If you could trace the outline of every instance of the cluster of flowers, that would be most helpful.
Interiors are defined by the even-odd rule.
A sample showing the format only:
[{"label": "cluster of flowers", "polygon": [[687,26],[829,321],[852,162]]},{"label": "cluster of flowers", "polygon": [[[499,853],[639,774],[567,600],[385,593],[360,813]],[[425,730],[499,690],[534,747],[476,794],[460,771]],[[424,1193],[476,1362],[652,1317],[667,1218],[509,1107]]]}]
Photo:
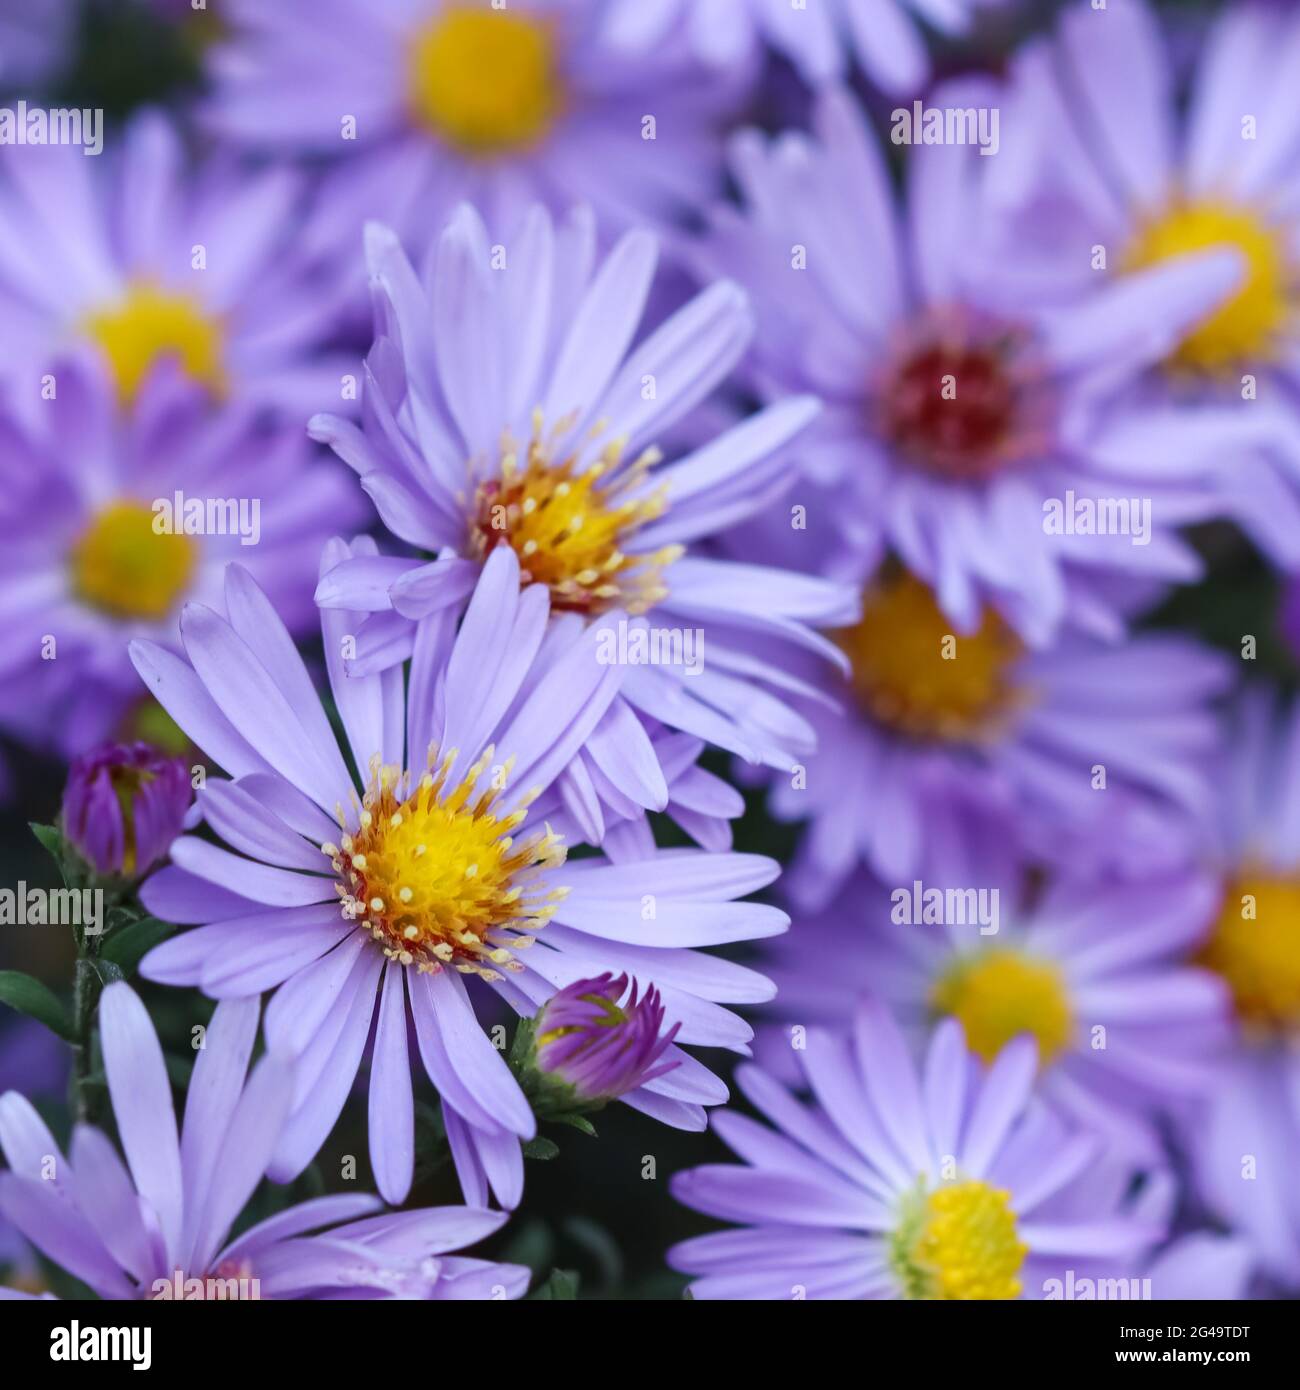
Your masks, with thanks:
[{"label": "cluster of flowers", "polygon": [[[521,1201],[536,1124],[619,1101],[679,1130],[704,1130],[729,1090],[691,1048],[738,1053],[737,1084],[766,1125],[728,1106],[711,1123],[741,1161],[677,1173],[676,1199],[731,1226],[668,1252],[698,1298],[1019,1298],[1101,1286],[1207,1298],[1300,1288],[1300,1200],[1286,1170],[1300,1133],[1300,717],[1224,652],[1146,618],[1205,568],[1188,526],[1243,536],[1274,575],[1300,570],[1300,123],[1288,74],[1300,56],[1300,18],[1257,0],[1227,7],[1189,47],[1143,0],[1080,1],[1028,28],[1011,0],[226,0],[217,31],[196,30],[205,89],[179,113],[139,112],[91,159],[73,145],[0,148],[0,511],[1,731],[12,744],[74,760],[59,829],[88,871],[177,929],[142,957],[142,978],[216,999],[177,1132],[167,1065],[147,1010],[125,979],[98,993],[97,1042],[125,1164],[101,1128],[78,1123],[66,1158],[29,1099],[0,1096],[0,1216],[103,1298],[148,1297],[159,1281],[257,1278],[264,1297],[522,1297],[530,1271],[452,1253],[491,1234]],[[369,1162],[378,1193],[308,1200],[227,1239],[255,1188],[305,1172],[366,1071]],[[416,1168],[416,1104],[432,1084],[465,1206],[404,1211]],[[791,865],[731,847],[742,800],[721,765],[800,831]],[[1005,70],[936,77],[933,54],[976,53],[985,34],[1015,35]],[[16,33],[0,82],[35,83],[54,36]],[[519,1016],[508,1055],[478,1017]],[[158,2],[158,24],[192,25],[187,7]]]}]

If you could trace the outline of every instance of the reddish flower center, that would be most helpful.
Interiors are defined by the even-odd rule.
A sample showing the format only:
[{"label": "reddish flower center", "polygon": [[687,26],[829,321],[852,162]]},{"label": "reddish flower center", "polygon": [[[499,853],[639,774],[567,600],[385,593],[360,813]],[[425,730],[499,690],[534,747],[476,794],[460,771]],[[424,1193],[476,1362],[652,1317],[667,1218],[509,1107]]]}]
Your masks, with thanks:
[{"label": "reddish flower center", "polygon": [[1013,456],[1020,419],[1020,389],[1003,352],[997,345],[931,342],[904,355],[880,394],[884,434],[910,459],[927,470],[953,481],[980,481],[1000,472]]}]

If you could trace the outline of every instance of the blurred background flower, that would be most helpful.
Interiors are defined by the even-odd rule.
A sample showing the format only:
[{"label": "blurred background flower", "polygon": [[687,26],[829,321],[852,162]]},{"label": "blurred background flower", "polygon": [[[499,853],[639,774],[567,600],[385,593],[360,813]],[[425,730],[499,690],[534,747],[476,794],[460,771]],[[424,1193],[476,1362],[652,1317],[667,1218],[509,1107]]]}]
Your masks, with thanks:
[{"label": "blurred background flower", "polygon": [[[8,1172],[0,1221],[0,1277],[30,1293],[130,1292],[150,1268],[134,1216],[110,1249],[81,1188],[110,1181],[211,1266],[230,1226],[282,1233],[301,1210],[329,1213],[296,1250],[227,1246],[224,1257],[282,1257],[277,1291],[299,1295],[362,1268],[371,1294],[565,1296],[573,1269],[591,1297],[1056,1297],[1053,1281],[1109,1275],[1172,1298],[1300,1295],[1300,1068],[1299,417],[1295,405],[1300,17],[1269,0],[644,0],[223,0],[0,0],[0,565],[0,890],[58,888],[54,822],[116,893],[104,941],[45,925],[0,925],[0,1091]],[[406,987],[422,931],[364,878],[360,799],[372,765],[421,770],[429,738],[458,730],[464,764],[547,683],[524,731],[555,754],[536,803],[538,878],[574,889],[529,950],[456,938],[437,1009]],[[155,1187],[143,1148],[203,1167],[195,1130],[142,1122],[133,1077],[165,1117],[212,1078],[195,1027],[253,1042],[257,992],[278,986],[263,1036],[309,1054],[296,1083],[242,1065],[223,1118],[257,1132],[207,1212]],[[623,609],[637,630],[702,629],[702,670],[581,670],[579,652]],[[19,105],[102,114],[103,153],[16,138]],[[59,1231],[26,1175],[34,1150],[69,1154],[80,1191]],[[896,912],[930,892],[996,894],[996,924]],[[479,867],[450,845],[420,904],[445,921]],[[923,115],[968,112],[984,146],[926,142]],[[511,1220],[454,1206],[472,1200],[524,1201]],[[413,1047],[449,1104],[411,1086]],[[1120,500],[1131,526],[1072,524]],[[127,1164],[96,1127],[113,1112]],[[377,1215],[372,1187],[413,1209]],[[139,905],[121,882],[150,870]]]}]

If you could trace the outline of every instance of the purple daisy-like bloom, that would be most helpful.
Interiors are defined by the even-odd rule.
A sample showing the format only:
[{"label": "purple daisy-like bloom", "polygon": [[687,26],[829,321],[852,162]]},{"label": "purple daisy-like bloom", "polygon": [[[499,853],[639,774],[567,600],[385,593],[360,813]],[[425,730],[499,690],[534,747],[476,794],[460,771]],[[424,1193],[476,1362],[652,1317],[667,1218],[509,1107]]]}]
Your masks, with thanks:
[{"label": "purple daisy-like bloom", "polygon": [[[974,630],[984,604],[993,604],[1027,642],[1045,646],[1067,621],[1112,639],[1122,634],[1132,592],[1198,576],[1201,563],[1174,528],[1208,513],[1220,437],[1190,440],[1175,457],[1132,435],[1113,439],[1107,404],[1118,389],[1164,355],[1239,274],[1230,251],[1151,268],[1077,302],[1045,305],[1032,294],[1012,295],[981,257],[979,173],[986,162],[971,145],[912,145],[907,199],[898,214],[881,153],[850,95],[832,88],[817,98],[812,136],[791,132],[769,142],[752,130],[735,137],[731,164],[744,204],[716,208],[699,256],[707,273],[723,267],[749,290],[759,326],[747,376],[765,399],[811,391],[823,400],[823,412],[789,450],[805,474],[793,499],[828,516],[839,538],[818,557],[820,573],[859,572],[889,550],[931,587],[960,631]],[[972,78],[946,85],[930,99],[933,110],[997,108],[1000,89],[989,80]],[[771,546],[789,526],[773,516],[757,543]]]},{"label": "purple daisy-like bloom", "polygon": [[305,176],[284,167],[250,172],[230,156],[219,155],[190,172],[176,130],[156,111],[137,116],[97,159],[74,146],[5,146],[0,161],[0,300],[7,328],[3,361],[20,370],[76,344],[90,343],[112,371],[119,399],[132,403],[154,364],[170,356],[213,397],[257,403],[298,419],[340,397],[342,375],[356,370],[353,358],[323,351],[342,311],[346,286],[298,248],[293,231],[304,213]]},{"label": "purple daisy-like bloom", "polygon": [[547,1000],[534,1019],[535,1066],[542,1075],[581,1102],[612,1100],[675,1068],[677,1061],[663,1058],[680,1029],[680,1023],[665,1029],[665,1010],[658,990],[651,985],[639,999],[637,981],[609,973],[573,982]]},{"label": "purple daisy-like bloom", "polygon": [[615,46],[644,56],[680,33],[700,61],[719,71],[753,64],[764,42],[787,58],[808,82],[819,83],[844,76],[851,60],[857,63],[873,83],[889,94],[901,95],[918,91],[930,77],[931,65],[921,27],[923,21],[948,38],[964,36],[980,11],[1006,5],[1009,0],[813,0],[812,4],[794,5],[788,0],[611,0],[607,22],[610,40]]},{"label": "purple daisy-like bloom", "polygon": [[60,821],[63,834],[99,875],[141,876],[165,857],[173,841],[181,833],[192,798],[189,767],[180,759],[164,756],[146,743],[104,745],[72,761],[64,792]]},{"label": "purple daisy-like bloom", "polygon": [[[207,782],[198,803],[209,826],[231,849],[188,835],[174,843],[171,864],[144,883],[142,901],[163,920],[202,924],[147,955],[141,973],[164,983],[197,985],[212,997],[239,997],[278,987],[264,1022],[269,1044],[300,1061],[293,1112],[270,1173],[288,1179],[306,1166],[334,1125],[355,1077],[377,1012],[370,1078],[370,1147],[379,1190],[390,1202],[404,1199],[412,1179],[414,1134],[407,1007],[421,1061],[441,1096],[449,1141],[468,1198],[482,1205],[490,1186],[504,1206],[518,1204],[523,1178],[520,1139],[534,1135],[534,1115],[507,1063],[478,1024],[467,984],[488,985],[520,1014],[530,1015],[559,988],[608,968],[654,983],[679,1042],[745,1050],[753,1030],[724,1005],[770,999],[772,987],[761,975],[696,949],[782,932],[789,919],[775,907],[735,900],[772,882],[778,865],[755,855],[671,849],[616,865],[600,857],[570,859],[547,817],[563,803],[553,781],[610,713],[624,669],[598,660],[597,635],[572,617],[551,620],[545,586],[521,588],[515,554],[504,546],[489,555],[458,631],[450,608],[420,630],[407,686],[400,667],[365,677],[343,671],[355,614],[326,610],[321,622],[330,684],[362,786],[355,783],[297,651],[264,595],[237,565],[227,571],[226,616],[191,605],[180,622],[188,663],[150,643],[134,643],[131,655],[147,685],[180,726],[236,780]],[[726,1086],[675,1044],[664,1054],[677,1064],[621,1099],[677,1128],[702,1129],[705,1106],[726,1099]],[[374,557],[373,543],[335,541],[320,559],[323,572],[349,557]]]},{"label": "purple daisy-like bloom", "polygon": [[311,571],[328,536],[357,519],[356,499],[333,460],[320,456],[294,427],[265,424],[251,404],[214,406],[170,364],[163,363],[143,380],[133,411],[119,410],[109,374],[84,352],[49,370],[50,394],[13,395],[0,413],[0,516],[8,537],[0,564],[0,604],[8,636],[0,661],[0,727],[18,740],[75,754],[114,736],[141,692],[125,647],[136,636],[175,645],[179,612],[184,601],[219,596],[223,568],[235,556],[247,563],[299,633],[316,615],[300,576]]},{"label": "purple daisy-like bloom", "polygon": [[1203,839],[1212,792],[1210,760],[1219,747],[1220,729],[1212,703],[1230,685],[1232,673],[1226,658],[1177,634],[1144,633],[1117,647],[1069,633],[1048,651],[1028,651],[991,609],[974,635],[958,637],[926,586],[908,574],[886,569],[867,587],[861,623],[841,634],[852,674],[835,692],[849,715],[810,709],[819,744],[794,777],[772,779],[771,807],[779,819],[810,822],[784,885],[804,907],[826,904],[859,863],[891,885],[921,877],[960,885],[985,882],[982,863],[1001,847],[1086,872],[1109,864],[1138,875],[1179,864]]},{"label": "purple daisy-like bloom", "polygon": [[1184,870],[1151,880],[1111,881],[1059,876],[1031,893],[1029,883],[974,887],[936,878],[892,888],[858,879],[833,910],[799,924],[789,943],[771,942],[763,957],[779,988],[771,1012],[791,1024],[842,1027],[852,1016],[858,995],[869,988],[892,1007],[902,1023],[921,1034],[937,1016],[957,1018],[971,1049],[986,1065],[1022,1033],[1035,1038],[1039,1060],[1038,1093],[1064,1117],[1107,1138],[1111,1148],[1143,1161],[1157,1160],[1162,1150],[1154,1116],[1205,1098],[1216,1078],[1215,1065],[1229,1036],[1229,999],[1221,981],[1184,961],[1190,947],[1201,939],[1219,897],[1212,874]]},{"label": "purple daisy-like bloom", "polygon": [[294,1096],[291,1069],[271,1054],[248,1072],[260,1011],[256,998],[219,1004],[197,1057],[179,1137],[162,1049],[144,1006],[127,984],[119,982],[105,988],[99,1009],[106,1076],[126,1165],[102,1130],[85,1125],[76,1126],[67,1158],[29,1101],[16,1091],[0,1096],[0,1142],[10,1169],[0,1174],[0,1211],[52,1260],[105,1299],[170,1298],[187,1280],[239,1282],[241,1294],[211,1293],[209,1297],[457,1299],[523,1295],[529,1270],[448,1254],[499,1229],[505,1216],[485,1209],[448,1208],[379,1214],[382,1204],[367,1194],[323,1197],[282,1211],[227,1242],[230,1227],[263,1177]]},{"label": "purple daisy-like bloom", "polygon": [[[790,481],[782,447],[815,415],[817,402],[807,396],[781,401],[667,465],[653,441],[702,400],[731,368],[752,332],[745,296],[725,281],[706,290],[633,347],[657,262],[657,240],[645,231],[630,232],[598,263],[593,220],[581,209],[557,225],[535,206],[501,266],[476,211],[461,206],[441,237],[423,286],[390,233],[371,227],[367,242],[378,307],[377,340],[368,358],[362,428],[331,416],[313,419],[310,429],[355,469],[391,532],[437,559],[354,557],[326,575],[316,594],[319,604],[373,613],[358,635],[359,672],[408,656],[420,623],[464,601],[488,555],[511,548],[526,582],[549,592],[552,610],[602,631],[608,658],[626,669],[615,710],[636,743],[635,722],[666,726],[754,761],[785,768],[812,747],[811,728],[785,697],[792,691],[817,699],[817,687],[786,674],[788,654],[801,649],[842,661],[836,648],[811,628],[852,620],[855,594],[846,585],[759,565],[727,562],[686,549],[759,510]],[[606,749],[588,745],[603,777],[620,783],[642,808],[662,807],[662,790],[615,773]],[[644,615],[647,631],[637,640],[627,627],[626,614]]]},{"label": "purple daisy-like bloom", "polygon": [[668,1252],[672,1266],[694,1276],[692,1294],[705,1299],[1003,1299],[1044,1297],[1065,1271],[1127,1273],[1164,1232],[1153,1197],[1128,1198],[1131,1169],[1100,1161],[1105,1145],[1095,1136],[1071,1129],[1032,1096],[1037,1059],[1033,1042],[1023,1038],[1007,1046],[987,1072],[966,1052],[961,1027],[950,1019],[937,1027],[919,1073],[885,1007],[867,1000],[860,1006],[850,1035],[812,1030],[798,1056],[815,1103],[807,1106],[752,1064],[739,1069],[736,1082],[773,1128],[727,1110],[713,1117],[713,1129],[745,1162],[703,1166],[674,1175],[672,1192],[684,1205],[746,1228],[687,1239]]},{"label": "purple daisy-like bloom", "polygon": [[1149,269],[1216,253],[1237,260],[1237,275],[1167,348],[1159,365],[1134,384],[1111,426],[1116,449],[1145,449],[1169,471],[1213,445],[1212,487],[1218,512],[1236,521],[1279,566],[1300,567],[1300,437],[1294,400],[1300,369],[1295,287],[1300,271],[1300,126],[1290,76],[1300,58],[1300,18],[1288,7],[1251,1],[1223,7],[1205,35],[1187,94],[1154,12],[1140,0],[1115,0],[1102,11],[1081,3],[1063,15],[1058,36],[1028,45],[1017,57],[1006,99],[1003,158],[989,161],[986,227],[1003,224],[993,244],[1015,250],[1002,264],[1034,294],[1059,297],[1077,291],[1108,299]]},{"label": "purple daisy-like bloom", "polygon": [[1255,1260],[1270,1277],[1291,1289],[1300,1288],[1300,1206],[1294,1188],[1294,1153],[1300,1137],[1300,926],[1300,704],[1283,704],[1265,691],[1251,690],[1237,706],[1223,758],[1216,867],[1221,877],[1218,910],[1191,950],[1195,962],[1219,975],[1226,984],[1237,1029],[1225,1072],[1207,1106],[1188,1120],[1184,1133],[1199,1191],[1213,1213],[1249,1243]]},{"label": "purple daisy-like bloom", "polygon": [[506,229],[534,198],[557,209],[588,201],[620,224],[663,219],[693,205],[719,184],[720,143],[712,127],[730,103],[725,84],[698,82],[698,72],[670,50],[629,58],[603,41],[599,22],[602,0],[512,0],[508,7],[482,0],[329,0],[325,5],[268,7],[255,0],[233,0],[226,8],[230,38],[210,54],[209,125],[228,140],[255,147],[338,156],[322,206],[355,237],[366,218],[378,217],[422,244],[460,199],[473,199],[494,227]]}]

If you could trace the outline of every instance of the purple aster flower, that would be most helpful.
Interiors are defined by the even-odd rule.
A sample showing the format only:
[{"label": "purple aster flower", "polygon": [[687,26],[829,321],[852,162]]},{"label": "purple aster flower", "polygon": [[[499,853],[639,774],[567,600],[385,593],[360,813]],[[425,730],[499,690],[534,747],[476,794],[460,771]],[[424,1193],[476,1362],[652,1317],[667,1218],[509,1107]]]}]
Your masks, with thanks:
[{"label": "purple aster flower", "polygon": [[637,982],[607,972],[601,976],[577,980],[550,997],[537,1012],[531,1027],[534,1049],[531,1062],[547,1090],[547,1104],[559,1109],[570,1109],[614,1099],[675,1068],[677,1061],[663,1058],[680,1028],[680,1023],[665,1029],[665,1010],[658,990],[651,985],[639,999]]},{"label": "purple aster flower", "polygon": [[635,56],[621,55],[602,39],[599,20],[603,0],[514,0],[506,7],[479,0],[330,0],[324,7],[266,6],[255,0],[234,0],[226,6],[230,40],[211,52],[209,123],[223,138],[251,146],[336,156],[323,205],[356,241],[365,218],[379,217],[424,245],[430,227],[440,226],[457,201],[470,197],[493,225],[506,229],[535,197],[556,208],[589,201],[620,223],[662,218],[694,205],[719,184],[721,147],[712,127],[731,102],[726,83],[706,82],[670,48]]},{"label": "purple aster flower", "polygon": [[292,1072],[279,1057],[266,1056],[247,1074],[259,1020],[257,999],[219,1004],[198,1054],[179,1136],[162,1049],[144,1006],[128,985],[119,982],[106,987],[100,1002],[100,1026],[106,1075],[126,1165],[102,1130],[82,1124],[74,1129],[70,1155],[66,1158],[30,1102],[16,1091],[0,1096],[0,1142],[10,1169],[0,1174],[0,1211],[55,1263],[107,1300],[171,1297],[190,1280],[221,1281],[227,1292],[206,1292],[207,1297],[320,1298],[491,1298],[496,1287],[517,1298],[527,1287],[527,1269],[452,1256],[447,1253],[499,1230],[504,1216],[488,1210],[448,1208],[379,1214],[381,1203],[367,1195],[332,1195],[285,1209],[228,1242],[229,1229],[261,1180],[293,1100]]},{"label": "purple aster flower", "polygon": [[181,833],[193,797],[189,769],[181,759],[164,756],[146,743],[104,745],[74,760],[70,768],[62,802],[61,827],[66,838],[100,876],[140,877],[166,856],[174,839]]},{"label": "purple aster flower", "polygon": [[[619,864],[596,856],[570,861],[548,817],[562,803],[553,781],[610,713],[624,670],[598,660],[597,636],[572,615],[551,620],[546,586],[521,587],[514,551],[500,546],[487,558],[458,632],[450,608],[420,629],[407,683],[400,667],[364,677],[344,672],[352,614],[327,609],[321,621],[330,684],[361,785],[354,780],[301,660],[265,596],[238,565],[228,569],[225,615],[191,605],[180,622],[188,663],[151,643],[134,643],[132,656],[145,682],[175,721],[235,779],[209,780],[198,801],[208,825],[230,848],[187,835],[141,891],[147,908],[165,921],[203,924],[153,950],[141,965],[146,978],[198,986],[213,997],[241,997],[277,987],[264,1022],[269,1045],[300,1063],[293,1111],[270,1172],[285,1179],[304,1169],[334,1125],[353,1082],[377,1012],[370,1080],[370,1147],[379,1190],[390,1202],[404,1199],[413,1175],[413,1105],[408,1018],[422,1064],[442,1097],[449,1141],[468,1198],[481,1206],[490,1186],[504,1206],[516,1205],[523,1185],[520,1139],[534,1135],[534,1117],[519,1084],[477,1021],[469,988],[487,986],[528,1017],[559,988],[609,969],[655,984],[678,1042],[744,1050],[753,1031],[723,1005],[771,998],[771,984],[754,972],[696,949],[782,932],[789,920],[773,906],[734,901],[772,881],[778,865],[755,855],[671,849]],[[663,1055],[677,1065],[623,1095],[623,1101],[679,1128],[704,1128],[703,1106],[726,1099],[726,1086],[674,1043]],[[335,541],[320,559],[323,572],[349,557],[374,557],[374,544]]]},{"label": "purple aster flower", "polygon": [[1300,114],[1291,98],[1291,74],[1300,58],[1300,18],[1292,7],[1254,2],[1223,6],[1204,39],[1188,93],[1153,12],[1142,0],[1114,0],[1102,11],[1081,2],[1064,15],[1057,38],[1028,45],[1017,59],[1002,122],[1008,136],[1001,160],[989,160],[986,227],[1002,226],[993,243],[1016,250],[1003,263],[1033,294],[1057,296],[1080,290],[1106,303],[1153,268],[1231,258],[1236,272],[1133,387],[1111,425],[1116,450],[1148,450],[1153,465],[1174,475],[1191,459],[1213,458],[1211,485],[1219,513],[1235,520],[1277,564],[1300,567],[1300,438],[1293,396],[1300,365],[1294,286],[1300,274]]},{"label": "purple aster flower", "polygon": [[981,864],[998,844],[1084,872],[1110,863],[1134,874],[1179,864],[1202,838],[1212,796],[1210,759],[1219,746],[1219,724],[1211,703],[1231,682],[1227,659],[1179,635],[1151,633],[1114,647],[1071,633],[1047,651],[1029,651],[991,608],[971,636],[958,636],[923,582],[888,567],[867,588],[862,621],[839,636],[851,662],[851,675],[836,692],[849,715],[811,708],[818,746],[794,777],[772,779],[771,808],[780,819],[810,821],[785,885],[805,907],[826,903],[860,862],[891,885],[923,878],[968,885],[984,881]]},{"label": "purple aster flower", "polygon": [[141,691],[126,654],[126,641],[139,636],[174,645],[181,603],[220,595],[223,566],[236,555],[250,566],[298,632],[316,616],[301,575],[311,571],[327,536],[356,518],[355,500],[336,465],[313,450],[296,427],[264,424],[251,404],[213,405],[170,364],[162,364],[142,382],[134,411],[119,411],[107,371],[83,354],[50,368],[51,398],[14,394],[0,413],[0,516],[7,538],[0,567],[0,608],[5,614],[7,640],[0,661],[0,727],[23,742],[54,745],[72,755],[114,736]]},{"label": "purple aster flower", "polygon": [[1292,1290],[1300,1287],[1300,1206],[1294,1190],[1294,1152],[1300,1137],[1300,1072],[1296,1049],[1300,1038],[1300,733],[1300,704],[1283,705],[1265,691],[1252,691],[1237,705],[1221,768],[1217,867],[1220,877],[1219,908],[1189,951],[1196,963],[1220,976],[1228,988],[1236,1029],[1227,1069],[1204,1111],[1191,1117],[1184,1129],[1199,1189],[1213,1213],[1249,1242],[1255,1258],[1266,1273]]},{"label": "purple aster flower", "polygon": [[[445,229],[423,286],[390,233],[372,226],[367,242],[378,302],[378,337],[368,359],[362,428],[333,417],[316,417],[310,429],[355,469],[391,532],[436,559],[357,556],[327,574],[316,594],[321,606],[373,613],[358,636],[358,671],[408,656],[418,626],[468,595],[487,555],[510,548],[526,582],[549,592],[552,611],[602,631],[607,658],[626,668],[616,709],[625,729],[616,758],[625,763],[637,718],[682,732],[754,761],[785,768],[813,746],[810,725],[784,698],[792,690],[817,699],[816,687],[787,675],[788,655],[800,649],[842,661],[836,648],[809,627],[850,621],[856,612],[851,588],[814,577],[707,557],[687,548],[761,509],[789,483],[782,446],[814,416],[817,402],[806,396],[781,401],[668,465],[653,441],[706,396],[728,371],[748,340],[751,326],[744,295],[728,282],[705,291],[633,347],[656,266],[657,241],[645,231],[628,232],[602,262],[595,259],[593,220],[580,210],[557,225],[537,206],[498,270],[478,213],[463,205]],[[662,791],[614,772],[607,747],[588,746],[604,775],[624,785],[642,808],[662,806]],[[634,639],[627,615],[644,615],[647,631]]]},{"label": "purple aster flower", "polygon": [[[1039,1058],[1038,1092],[1062,1116],[1105,1137],[1112,1149],[1146,1162],[1160,1158],[1161,1146],[1154,1118],[1207,1096],[1216,1077],[1215,1064],[1229,1037],[1228,991],[1209,971],[1186,964],[1186,953],[1202,937],[1219,898],[1213,874],[1186,870],[1133,882],[1058,876],[1043,886],[1023,881],[982,887],[934,878],[890,887],[858,879],[833,909],[800,924],[791,937],[770,943],[763,958],[779,989],[771,1012],[793,1026],[846,1026],[861,993],[869,988],[894,1008],[902,1024],[920,1035],[937,1016],[958,1019],[971,1051],[988,1066],[1014,1037],[1032,1036]],[[782,1029],[788,1063],[791,1034]]]},{"label": "purple aster flower", "polygon": [[1243,1048],[1283,1049],[1300,1036],[1300,949],[1295,928],[1300,902],[1300,703],[1284,704],[1266,690],[1251,689],[1237,702],[1222,752],[1218,780],[1225,791],[1216,804],[1217,826],[1214,862],[1221,883],[1217,907],[1196,951],[1199,962],[1221,976],[1229,988]]},{"label": "purple aster flower", "polygon": [[807,1106],[752,1064],[739,1068],[736,1082],[772,1128],[729,1110],[714,1116],[713,1127],[744,1164],[708,1165],[676,1174],[671,1186],[678,1200],[713,1217],[745,1227],[686,1240],[669,1251],[672,1266],[694,1276],[691,1293],[706,1299],[1002,1299],[1043,1297],[1066,1270],[1125,1274],[1164,1232],[1146,1200],[1126,1196],[1132,1170],[1101,1160],[1105,1145],[1094,1136],[1069,1129],[1050,1109],[1031,1098],[1037,1059],[1032,1041],[1023,1038],[1007,1046],[986,1073],[965,1050],[960,1025],[950,1020],[936,1028],[919,1075],[896,1024],[882,1006],[870,1000],[860,1006],[851,1034],[812,1031],[799,1058],[815,1102]]},{"label": "purple aster flower", "polygon": [[305,178],[284,167],[250,172],[231,157],[219,156],[193,169],[175,132],[159,112],[137,116],[97,159],[74,146],[7,146],[0,150],[0,298],[6,324],[3,364],[31,376],[32,364],[75,343],[89,343],[110,367],[120,400],[133,402],[154,363],[171,357],[212,396],[267,405],[298,419],[340,397],[342,375],[356,370],[351,357],[322,351],[338,320],[347,287],[296,247],[295,230],[304,213]]},{"label": "purple aster flower", "polygon": [[930,76],[930,62],[921,26],[922,21],[949,38],[966,35],[979,11],[1007,4],[1007,0],[815,0],[812,4],[796,5],[789,0],[611,0],[607,24],[613,45],[643,56],[681,34],[700,61],[720,72],[754,63],[764,42],[785,56],[808,82],[819,83],[845,75],[849,62],[855,59],[872,82],[886,92],[901,95],[919,90]]},{"label": "purple aster flower", "polygon": [[[858,572],[889,549],[932,588],[960,631],[975,631],[983,605],[992,603],[1029,643],[1045,645],[1067,620],[1108,638],[1121,636],[1133,591],[1197,577],[1201,563],[1174,528],[1211,510],[1208,475],[1218,463],[1219,437],[1188,441],[1175,457],[1132,434],[1113,441],[1107,403],[1124,384],[1162,356],[1238,273],[1231,253],[1152,268],[1077,302],[1047,305],[1028,291],[1013,296],[980,251],[979,169],[988,163],[970,146],[915,145],[909,152],[907,198],[898,215],[879,148],[850,96],[829,89],[816,102],[813,136],[791,132],[769,143],[752,130],[736,137],[731,162],[744,207],[718,206],[700,254],[707,273],[723,267],[750,291],[759,323],[747,376],[764,399],[811,391],[824,401],[821,415],[790,449],[805,475],[791,499],[830,517],[837,540],[818,555],[818,573]],[[989,80],[971,78],[947,85],[931,98],[933,108],[997,108],[1000,90]],[[768,547],[790,526],[773,512],[757,542]]]}]

